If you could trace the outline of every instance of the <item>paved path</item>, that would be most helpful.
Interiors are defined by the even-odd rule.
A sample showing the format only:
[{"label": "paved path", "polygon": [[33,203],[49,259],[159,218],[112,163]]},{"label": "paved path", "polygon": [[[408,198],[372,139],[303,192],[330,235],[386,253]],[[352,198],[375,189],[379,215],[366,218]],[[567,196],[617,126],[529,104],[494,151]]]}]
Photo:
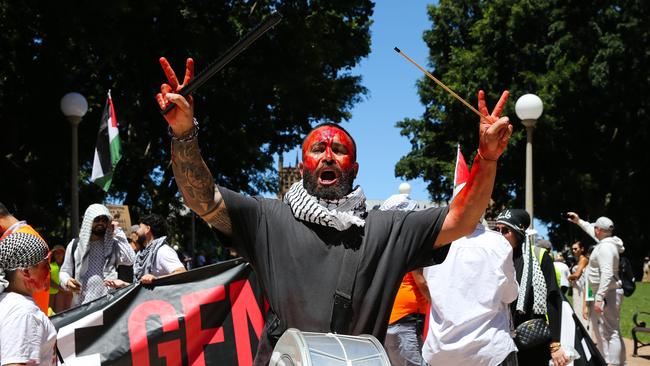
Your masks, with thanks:
[{"label": "paved path", "polygon": [[624,338],[627,356],[627,366],[650,366],[650,347],[646,347],[639,349],[638,353],[639,357],[632,357],[633,349],[634,349],[633,340],[626,338]]}]

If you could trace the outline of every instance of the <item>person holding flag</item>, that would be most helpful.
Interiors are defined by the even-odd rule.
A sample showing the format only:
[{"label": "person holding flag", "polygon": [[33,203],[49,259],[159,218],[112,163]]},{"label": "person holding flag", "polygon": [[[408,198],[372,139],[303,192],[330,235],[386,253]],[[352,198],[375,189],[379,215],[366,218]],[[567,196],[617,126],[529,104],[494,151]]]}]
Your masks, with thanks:
[{"label": "person holding flag", "polygon": [[112,182],[113,172],[117,164],[121,158],[121,144],[119,134],[118,124],[111,96],[111,93],[109,89],[105,106],[102,116],[98,133],[96,146],[94,154],[92,171],[91,176],[91,181],[97,184],[106,192],[108,191]]},{"label": "person holding flag", "polygon": [[479,123],[479,147],[473,170],[466,187],[448,208],[441,207],[418,211],[391,211],[367,210],[363,189],[353,184],[359,168],[356,145],[351,135],[339,125],[332,123],[319,124],[307,134],[302,144],[301,181],[294,184],[284,198],[284,202],[258,197],[249,197],[215,185],[212,174],[201,156],[198,140],[199,128],[194,116],[193,99],[178,93],[193,77],[194,61],[187,59],[185,78],[181,85],[166,59],[161,57],[160,62],[169,82],[161,85],[160,93],[156,97],[162,111],[172,104],[176,106],[165,115],[172,138],[171,160],[176,182],[188,206],[223,235],[224,240],[231,240],[238,252],[250,262],[267,297],[270,309],[254,363],[260,365],[269,363],[274,344],[287,328],[316,332],[333,332],[352,335],[371,334],[382,341],[386,333],[392,302],[400,282],[405,274],[430,258],[432,250],[471,233],[489,202],[496,175],[497,161],[507,146],[512,130],[508,118],[500,116],[509,93],[505,91],[491,115],[487,110],[484,92],[479,92],[478,99],[482,117]]}]

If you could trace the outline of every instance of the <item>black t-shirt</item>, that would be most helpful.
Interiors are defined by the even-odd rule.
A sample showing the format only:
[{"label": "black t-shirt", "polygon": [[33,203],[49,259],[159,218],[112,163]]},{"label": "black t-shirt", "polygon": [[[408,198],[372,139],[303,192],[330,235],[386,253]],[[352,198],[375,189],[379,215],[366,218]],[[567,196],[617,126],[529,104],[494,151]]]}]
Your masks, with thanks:
[{"label": "black t-shirt", "polygon": [[334,293],[336,289],[344,252],[348,250],[363,250],[353,293],[353,317],[350,326],[350,334],[372,334],[381,340],[384,338],[395,294],[405,273],[426,263],[432,256],[432,248],[447,213],[447,208],[434,208],[421,211],[369,211],[363,228],[353,227],[343,232],[298,220],[294,217],[289,206],[277,200],[244,196],[224,188],[218,187],[227,207],[232,226],[232,243],[241,255],[251,263],[268,298],[271,307],[286,326],[313,332],[329,332]]}]

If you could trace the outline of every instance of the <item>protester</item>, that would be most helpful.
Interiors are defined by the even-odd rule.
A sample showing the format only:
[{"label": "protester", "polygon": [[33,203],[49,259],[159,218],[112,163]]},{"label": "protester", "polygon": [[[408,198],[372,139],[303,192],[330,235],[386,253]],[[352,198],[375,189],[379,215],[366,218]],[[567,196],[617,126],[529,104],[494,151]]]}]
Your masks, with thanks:
[{"label": "protester", "polygon": [[306,137],[302,146],[301,181],[294,184],[284,198],[285,203],[270,199],[248,197],[215,185],[211,173],[203,161],[198,144],[198,122],[194,122],[193,99],[176,93],[191,80],[193,73],[193,59],[187,59],[185,78],[181,86],[166,58],[160,59],[170,84],[163,84],[157,98],[161,109],[175,103],[175,108],[165,115],[172,137],[172,165],[176,182],[187,205],[228,239],[240,254],[251,263],[267,296],[270,310],[255,361],[257,365],[268,363],[275,340],[288,326],[305,331],[326,332],[335,331],[342,334],[372,334],[383,342],[395,293],[403,276],[429,258],[432,246],[438,247],[470,233],[488,204],[496,176],[496,162],[507,146],[512,130],[507,117],[499,118],[507,97],[506,91],[492,114],[487,111],[483,91],[479,92],[479,111],[484,115],[479,124],[479,145],[474,164],[474,170],[467,187],[448,208],[435,208],[419,211],[367,211],[362,188],[352,186],[358,170],[356,145],[347,131],[335,124],[322,124],[313,129]]},{"label": "protester", "polygon": [[577,241],[571,245],[572,254],[576,261],[576,264],[571,269],[571,273],[568,277],[572,287],[573,292],[572,295],[572,303],[575,314],[576,314],[585,328],[588,328],[588,324],[587,319],[583,316],[583,305],[585,297],[584,291],[586,283],[585,276],[583,276],[584,271],[589,262],[585,249],[584,245],[581,241]]},{"label": "protester", "polygon": [[523,209],[506,209],[497,216],[496,227],[508,241],[513,248],[513,258],[517,279],[519,285],[517,301],[511,304],[511,308],[515,328],[526,321],[536,318],[547,319],[551,334],[551,342],[527,349],[519,349],[517,356],[519,365],[531,365],[548,366],[549,360],[552,360],[555,366],[564,366],[570,361],[560,343],[561,319],[561,299],[552,259],[547,250],[532,245],[532,238],[527,236],[526,231],[530,224],[530,215]]},{"label": "protester", "polygon": [[[422,353],[422,346],[424,321],[430,300],[429,292],[423,274],[422,268],[418,268],[406,274],[400,284],[390,316],[384,346],[392,365],[419,366],[423,364]],[[383,211],[392,210],[410,211],[417,208],[417,202],[409,198],[407,192],[390,196],[378,209]]]},{"label": "protester", "polygon": [[[162,216],[155,214],[144,215],[140,220],[139,227],[137,231],[138,237],[138,243],[143,249],[138,252],[135,260],[134,269],[133,281],[139,281],[145,284],[151,284],[153,280],[159,277],[187,271],[179,259],[176,252],[167,242],[167,225],[165,220]],[[123,287],[129,284],[125,281],[111,280],[107,280],[107,285],[111,287]]]},{"label": "protester", "polygon": [[[4,204],[0,203],[0,241],[14,232],[24,232],[39,237],[44,244],[45,240],[29,225],[24,221],[20,221],[10,213]],[[38,307],[46,314],[48,314],[49,302],[49,281],[48,283],[48,289],[41,291],[35,291],[32,296]],[[46,248],[49,248],[46,243]]]},{"label": "protester", "polygon": [[32,296],[35,292],[47,290],[49,283],[49,266],[47,245],[39,236],[24,232],[16,231],[4,237],[0,243],[0,365],[35,365],[48,366],[57,364],[55,352],[56,336],[56,330],[48,318],[36,305]]},{"label": "protester", "polygon": [[431,295],[431,307],[428,331],[422,355],[429,365],[480,365],[491,366],[496,365],[517,366],[517,349],[511,336],[511,319],[509,304],[518,298],[518,290],[513,262],[513,249],[501,235],[478,224],[472,234],[452,242],[446,258],[442,264],[426,268],[425,274]]},{"label": "protester", "polygon": [[125,234],[116,221],[112,221],[112,217],[108,209],[100,204],[92,204],[86,209],[78,238],[71,240],[66,249],[65,259],[60,271],[61,286],[66,290],[73,292],[73,305],[83,304],[108,294],[108,289],[103,280],[117,279],[117,265],[133,265],[135,254],[127,240]]},{"label": "protester", "polygon": [[594,301],[589,304],[589,316],[591,329],[594,334],[597,346],[609,365],[623,365],[626,361],[626,355],[624,343],[620,333],[620,316],[622,301],[624,296],[621,283],[618,276],[620,254],[624,252],[623,241],[618,237],[613,235],[614,227],[613,221],[606,217],[599,217],[594,224],[581,219],[575,212],[567,212],[567,220],[577,225],[589,235],[596,240],[597,244],[593,248],[587,267],[587,281],[594,296]]},{"label": "protester", "polygon": [[570,273],[570,268],[566,265],[564,257],[561,253],[556,253],[555,259],[553,263],[555,270],[557,283],[561,290],[562,294],[566,296],[569,286],[569,281],[568,277]]}]

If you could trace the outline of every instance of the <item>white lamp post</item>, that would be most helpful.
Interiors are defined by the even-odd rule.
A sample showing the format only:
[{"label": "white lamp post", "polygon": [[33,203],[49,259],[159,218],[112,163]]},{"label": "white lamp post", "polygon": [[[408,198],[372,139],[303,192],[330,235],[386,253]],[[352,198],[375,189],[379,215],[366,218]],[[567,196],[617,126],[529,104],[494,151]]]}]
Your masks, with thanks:
[{"label": "white lamp post", "polygon": [[411,187],[408,183],[404,182],[400,184],[398,189],[400,194],[405,194],[409,195],[411,192]]},{"label": "white lamp post", "polygon": [[531,218],[531,228],[534,228],[533,219],[534,218],[533,211],[533,161],[532,150],[533,130],[537,120],[541,115],[543,111],[543,104],[541,100],[537,95],[531,94],[525,94],[518,99],[515,106],[515,110],[518,117],[522,120],[522,124],[526,127],[527,134],[526,155],[526,170],[525,193],[525,207]]},{"label": "white lamp post", "polygon": [[71,124],[72,137],[71,172],[71,233],[73,238],[78,236],[79,224],[79,206],[78,183],[78,176],[79,172],[78,165],[78,126],[88,109],[88,105],[84,96],[74,91],[63,96],[60,103],[61,110]]}]

